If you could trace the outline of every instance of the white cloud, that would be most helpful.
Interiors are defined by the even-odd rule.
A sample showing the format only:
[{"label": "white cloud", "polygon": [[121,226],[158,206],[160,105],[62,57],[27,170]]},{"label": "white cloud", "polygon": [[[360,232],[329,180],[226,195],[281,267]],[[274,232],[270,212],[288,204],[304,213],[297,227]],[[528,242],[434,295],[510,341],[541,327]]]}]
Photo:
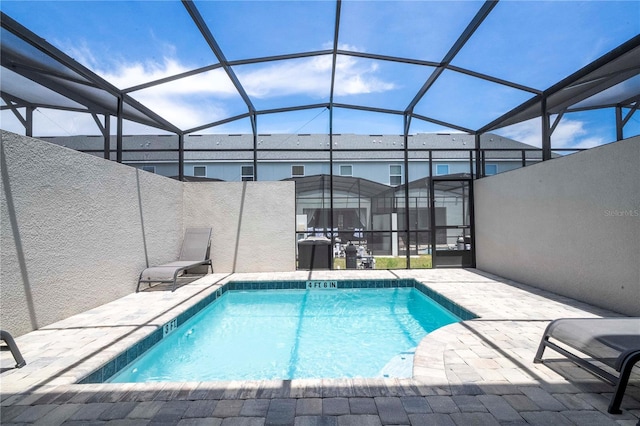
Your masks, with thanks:
[{"label": "white cloud", "polygon": [[531,120],[525,121],[508,127],[496,130],[495,133],[532,146],[541,147],[541,124],[539,119],[533,119]]},{"label": "white cloud", "polygon": [[335,95],[350,95],[368,93],[376,93],[385,92],[396,88],[395,84],[390,82],[386,82],[374,76],[378,70],[377,64],[371,62],[368,66],[360,63],[357,58],[349,57],[340,57],[336,67],[336,74]]},{"label": "white cloud", "polygon": [[[224,105],[230,97],[239,96],[235,88],[222,68],[210,71],[129,93],[132,97],[173,124],[186,129],[232,116]],[[160,62],[151,60],[145,61],[129,62],[121,57],[112,57],[106,62],[95,57],[86,42],[73,43],[64,43],[66,52],[75,59],[118,88],[125,89],[189,71],[194,68],[181,63],[174,55],[176,48],[171,45],[164,46],[164,50],[173,56],[165,56]],[[132,124],[128,128],[137,132],[149,131],[147,127],[140,128]]]},{"label": "white cloud", "polygon": [[[601,145],[607,141],[599,135],[591,134],[585,129],[585,122],[563,118],[560,122],[552,134],[552,149],[571,148],[591,148],[595,146]],[[541,147],[542,136],[542,132],[540,119],[533,119],[498,130],[494,133],[537,147]]]},{"label": "white cloud", "polygon": [[199,126],[205,124],[227,118],[229,115],[222,102],[200,102],[184,97],[172,97],[161,94],[150,93],[145,95],[134,96],[136,99],[173,124],[181,128],[186,129]]},{"label": "white cloud", "polygon": [[[224,70],[218,69],[130,93],[134,98],[179,127],[189,128],[226,118],[235,114],[230,113],[227,104],[232,97],[239,102],[239,95]],[[241,83],[250,97],[261,98],[302,95],[323,99],[329,95],[332,60],[330,55],[275,62],[264,65],[247,67],[237,67],[236,72]],[[375,75],[378,71],[377,65],[351,57],[341,57],[337,64],[335,92],[337,96],[381,92],[395,89],[395,84],[383,81]],[[103,77],[122,89],[188,71],[187,67],[172,58],[164,58],[163,63],[142,63],[120,64],[119,68],[109,71],[98,71]]]},{"label": "white cloud", "polygon": [[[225,105],[229,98],[239,96],[233,85],[223,69],[214,70],[183,78],[130,93],[132,97],[175,125],[185,129],[216,121],[231,116]],[[163,64],[151,63],[144,64],[140,63],[122,64],[118,69],[98,72],[106,79],[118,87],[123,88],[132,87],[139,84],[156,80],[188,71],[187,67],[170,58],[164,58]]]},{"label": "white cloud", "polygon": [[[208,94],[220,96],[230,96],[237,93],[233,85],[222,68],[194,75],[151,87],[134,93],[139,93],[147,91],[154,91],[157,96],[166,95],[175,95]],[[109,71],[96,71],[117,87],[124,89],[144,83],[155,81],[170,76],[189,71],[190,69],[171,58],[164,58],[163,63],[140,63],[122,64],[116,69]]]},{"label": "white cloud", "polygon": [[[34,137],[45,136],[91,135],[99,135],[100,131],[97,126],[91,115],[66,111],[39,108],[34,111],[33,118],[33,131]],[[24,135],[26,131],[24,127],[11,111],[6,110],[1,113],[0,120],[2,124],[2,129]]]},{"label": "white cloud", "polygon": [[[238,93],[223,68],[131,92],[131,96],[178,127],[191,128],[239,114],[231,109],[243,104]],[[332,55],[279,61],[236,68],[239,79],[251,98],[267,98],[289,96],[305,96],[326,100],[330,91]],[[63,43],[68,54],[118,88],[125,89],[189,71],[193,68],[181,62],[173,56],[164,57],[161,61],[148,61],[128,62],[121,57],[111,57],[108,63],[94,55],[85,41],[73,43]],[[396,87],[394,83],[386,81],[378,76],[379,70],[377,64],[356,57],[340,56],[337,61],[335,96],[344,96],[391,91]],[[59,124],[40,122],[41,129],[40,134],[96,134],[96,125],[88,114],[80,114],[86,116],[77,119],[66,116]],[[355,46],[341,45],[341,49],[359,51]],[[48,116],[58,116],[55,112],[47,111]],[[176,52],[168,46],[166,52]]]},{"label": "white cloud", "polygon": [[[249,95],[259,98],[266,98],[278,96],[303,95],[319,98],[329,96],[332,62],[332,56],[326,55],[317,57],[283,61],[244,72],[241,66],[237,71],[239,79]],[[336,70],[335,95],[350,95],[388,91],[395,88],[394,83],[386,82],[376,76],[378,69],[377,64],[367,64],[357,58],[346,56],[340,56],[337,61]]]},{"label": "white cloud", "polygon": [[331,56],[320,56],[304,59],[281,61],[264,66],[239,67],[236,70],[239,79],[249,96],[264,98],[279,96],[299,95],[303,94],[314,97],[323,97],[329,95],[331,70]]},{"label": "white cloud", "polygon": [[[57,42],[67,54],[118,88],[124,89],[187,71],[192,69],[181,64],[171,56],[165,56],[161,62],[151,60],[145,61],[131,62],[117,55],[106,58],[97,58],[85,40],[75,42],[61,41]],[[175,53],[175,47],[169,44],[164,44],[164,52]]]},{"label": "white cloud", "polygon": [[601,145],[606,142],[603,138],[597,135],[590,134],[584,127],[584,123],[580,121],[562,120],[555,130],[552,136],[552,148],[591,148],[595,146]]},{"label": "white cloud", "polygon": [[[287,60],[257,65],[235,67],[235,71],[248,94],[258,98],[265,98],[277,96],[302,95],[314,97],[325,97],[329,94],[332,62],[332,55],[324,55],[315,57]],[[87,44],[82,42],[73,46],[67,45],[66,49],[75,59],[84,64],[118,88],[124,89],[185,72],[193,69],[172,56],[165,56],[161,61],[128,62],[121,58],[112,58],[109,64],[102,63],[95,57]],[[378,69],[377,64],[350,56],[340,56],[337,61],[335,95],[350,95],[388,91],[397,87],[393,83],[387,82],[376,76]],[[155,91],[155,97],[174,95],[206,94],[223,97],[236,96],[237,92],[230,80],[222,69],[213,71],[159,85],[145,91]],[[339,49],[357,52],[362,50],[352,45],[342,44]],[[175,48],[168,45],[164,51],[175,52]],[[330,48],[330,43],[324,46]]]},{"label": "white cloud", "polygon": [[75,60],[94,71],[99,63],[85,39],[72,43],[67,40],[58,40],[54,41],[54,45],[61,46],[63,51]]},{"label": "white cloud", "polygon": [[140,62],[119,64],[116,68],[109,70],[96,69],[96,72],[120,89],[124,89],[144,83],[157,80],[166,77],[188,71],[187,68],[179,64],[176,60],[168,58],[164,58],[163,63],[156,63],[150,62],[144,63]]}]

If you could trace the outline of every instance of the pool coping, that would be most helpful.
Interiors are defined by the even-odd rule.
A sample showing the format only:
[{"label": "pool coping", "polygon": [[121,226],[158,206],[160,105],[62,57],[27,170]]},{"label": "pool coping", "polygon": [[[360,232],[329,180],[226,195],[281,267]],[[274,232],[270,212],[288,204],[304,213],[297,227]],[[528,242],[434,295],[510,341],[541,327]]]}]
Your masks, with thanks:
[{"label": "pool coping", "polygon": [[[295,420],[309,421],[307,407],[314,406],[316,415],[322,415],[336,403],[355,404],[343,421],[379,421],[387,416],[387,404],[410,403],[405,414],[422,425],[432,416],[458,424],[478,422],[479,417],[467,410],[474,407],[483,410],[482,419],[501,422],[557,418],[561,423],[571,419],[597,419],[597,424],[635,424],[640,416],[640,377],[631,380],[623,404],[623,415],[610,415],[605,411],[613,388],[550,350],[543,364],[534,363],[533,358],[544,329],[550,320],[560,317],[591,317],[616,316],[620,314],[474,269],[433,269],[429,270],[360,270],[245,273],[213,273],[195,281],[183,282],[174,293],[161,288],[129,294],[106,304],[49,325],[15,338],[28,365],[18,370],[9,352],[1,351],[0,390],[3,420],[43,417],[40,423],[53,424],[53,420],[94,410],[97,406],[107,407],[136,425],[141,418],[159,421],[167,409],[208,406],[217,410],[203,419],[218,425],[222,418],[239,415],[238,421],[268,420],[272,410],[297,401]],[[458,304],[478,314],[480,318],[448,325],[427,335],[416,350],[413,379],[308,379],[252,381],[120,383],[74,384],[79,380],[231,280],[317,280],[382,279],[413,278]],[[413,414],[413,402],[426,401],[425,410],[433,407],[434,414]],[[361,415],[356,409],[364,402],[378,407],[373,416]],[[257,405],[265,408],[256,419],[248,417]],[[96,412],[86,419],[100,420],[105,416]],[[230,406],[242,411],[227,412]]]},{"label": "pool coping", "polygon": [[[168,336],[177,328],[183,325],[198,313],[229,291],[290,290],[305,290],[310,291],[323,288],[350,289],[414,288],[452,313],[463,321],[475,319],[479,316],[432,289],[424,283],[412,278],[397,278],[373,279],[359,278],[361,279],[301,280],[230,280],[219,286],[179,314],[169,320],[134,344],[122,351],[76,382],[76,384],[89,384],[108,383],[111,378]],[[415,375],[415,359],[414,355],[414,377]]]}]

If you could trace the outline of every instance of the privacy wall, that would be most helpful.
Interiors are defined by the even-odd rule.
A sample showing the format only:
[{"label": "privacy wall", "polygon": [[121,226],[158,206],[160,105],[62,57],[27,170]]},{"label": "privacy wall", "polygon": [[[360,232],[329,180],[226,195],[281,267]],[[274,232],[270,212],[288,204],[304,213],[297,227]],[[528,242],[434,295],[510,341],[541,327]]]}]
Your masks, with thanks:
[{"label": "privacy wall", "polygon": [[640,173],[640,136],[476,181],[474,188],[477,267],[488,272],[629,315],[640,316]]},{"label": "privacy wall", "polygon": [[[277,230],[268,236],[269,241],[257,240],[263,252],[259,262],[235,261],[236,271],[295,270],[294,232],[295,218],[293,182],[258,185],[254,183],[231,185],[216,183],[184,183],[34,139],[3,131],[0,156],[2,181],[1,216],[1,271],[0,326],[14,335],[19,335],[111,301],[135,291],[138,275],[145,266],[175,260],[179,254],[184,228],[194,226],[213,227],[212,254],[215,272],[232,272],[234,264],[227,260],[229,252],[244,256],[257,228]],[[264,202],[269,214],[258,215],[258,201]],[[249,198],[252,193],[256,200],[242,204],[242,196]]]},{"label": "privacy wall", "polygon": [[193,182],[184,184],[183,214],[186,227],[207,225],[213,227],[212,252],[212,261],[214,272],[265,272],[292,271],[296,270],[295,235],[295,182],[227,182],[207,183]]}]

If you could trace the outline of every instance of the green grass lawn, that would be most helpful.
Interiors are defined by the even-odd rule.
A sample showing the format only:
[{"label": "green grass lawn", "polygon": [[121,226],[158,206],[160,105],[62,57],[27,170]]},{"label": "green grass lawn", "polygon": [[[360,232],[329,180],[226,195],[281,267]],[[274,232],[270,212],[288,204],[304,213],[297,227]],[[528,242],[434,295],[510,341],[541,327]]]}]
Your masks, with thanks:
[{"label": "green grass lawn", "polygon": [[[375,269],[406,269],[406,257],[386,257],[375,256],[376,264]],[[431,255],[421,255],[416,257],[414,256],[411,257],[411,268],[421,269],[432,268],[432,259]],[[346,262],[345,258],[334,258],[334,269],[346,269]]]}]

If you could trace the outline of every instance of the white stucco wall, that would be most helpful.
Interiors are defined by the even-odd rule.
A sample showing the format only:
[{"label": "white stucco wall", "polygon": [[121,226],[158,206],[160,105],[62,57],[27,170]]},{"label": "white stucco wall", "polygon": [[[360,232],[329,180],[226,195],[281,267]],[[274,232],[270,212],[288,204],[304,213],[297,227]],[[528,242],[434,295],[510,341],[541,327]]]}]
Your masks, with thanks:
[{"label": "white stucco wall", "polygon": [[174,256],[182,230],[182,210],[176,201],[181,199],[181,183],[34,139],[2,131],[2,174],[1,247],[2,251],[1,292],[1,326],[12,333],[21,334],[121,297],[135,290],[136,277],[145,264],[144,231],[162,229],[163,233],[145,232],[149,261],[162,261]]},{"label": "white stucco wall", "polygon": [[208,183],[194,182],[184,184],[184,214],[185,226],[211,226],[214,234],[211,253],[213,268],[215,272],[267,272],[295,270],[295,182],[226,182]]},{"label": "white stucco wall", "polygon": [[640,317],[640,136],[476,181],[474,186],[477,268],[625,314]]},{"label": "white stucco wall", "polygon": [[249,183],[243,193],[244,184],[184,183],[34,139],[3,131],[0,158],[2,189],[0,217],[1,226],[0,327],[16,336],[108,302],[135,291],[138,275],[148,263],[152,265],[175,260],[179,254],[184,228],[194,226],[211,226],[214,230],[212,240],[214,268],[217,272],[232,272],[233,256],[237,253],[235,265],[237,271],[295,270],[294,234],[295,220],[295,197],[293,183]]}]

